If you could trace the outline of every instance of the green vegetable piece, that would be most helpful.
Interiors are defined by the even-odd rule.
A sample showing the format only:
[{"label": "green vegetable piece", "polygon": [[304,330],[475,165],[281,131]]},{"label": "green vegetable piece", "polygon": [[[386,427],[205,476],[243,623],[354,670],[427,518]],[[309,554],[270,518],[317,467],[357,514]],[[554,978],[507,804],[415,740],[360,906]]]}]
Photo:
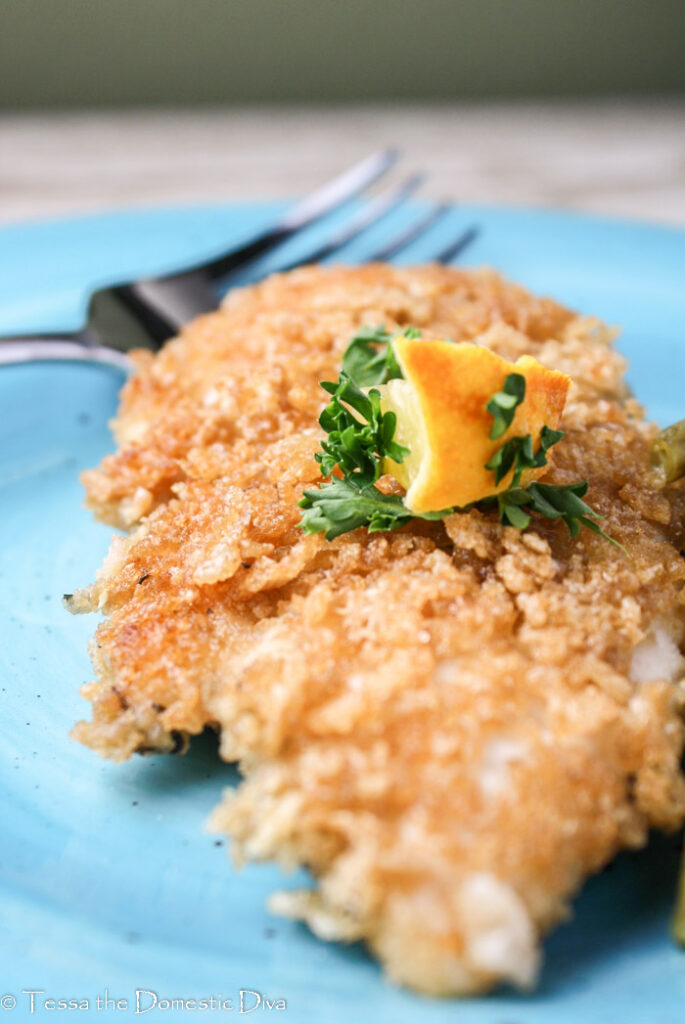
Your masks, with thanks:
[{"label": "green vegetable piece", "polygon": [[399,463],[408,455],[408,450],[393,440],[396,420],[394,413],[381,413],[379,392],[373,388],[367,395],[346,373],[341,372],[338,382],[322,382],[322,388],[333,397],[322,413],[319,420],[320,424],[329,437],[321,444],[322,451],[315,455],[324,477],[329,476],[337,465],[344,475],[354,477],[360,485],[373,483],[379,478],[383,458],[387,456]]},{"label": "green vegetable piece", "polygon": [[[394,336],[387,332],[382,325],[374,328],[366,326],[361,328],[348,345],[343,356],[342,371],[360,387],[367,387],[383,384],[394,378],[401,378],[402,374],[391,343]],[[405,337],[414,338],[420,337],[420,331],[410,327],[403,332]]]},{"label": "green vegetable piece", "polygon": [[526,387],[525,377],[517,373],[511,373],[506,378],[501,391],[494,394],[484,408],[493,415],[494,420],[490,435],[490,440],[495,440],[502,436],[511,425],[514,418],[516,409],[524,399]]},{"label": "green vegetable piece", "polygon": [[536,453],[533,449],[532,435],[518,436],[510,439],[499,449],[495,453],[486,464],[486,468],[494,471],[496,486],[502,481],[513,467],[514,471],[511,487],[518,487],[523,471],[529,468],[539,468],[547,464],[547,453],[550,448],[564,437],[564,433],[543,425],[540,437],[540,447]]},{"label": "green vegetable piece", "polygon": [[299,506],[304,510],[300,526],[306,534],[322,532],[327,540],[332,540],[345,533],[366,525],[370,532],[397,529],[413,518],[397,495],[385,495],[372,485],[360,485],[351,480],[334,477],[316,489],[305,491]]},{"label": "green vegetable piece", "polygon": [[666,482],[672,482],[685,476],[685,420],[681,420],[661,431],[654,440],[651,449],[651,461],[653,466],[662,469]]}]

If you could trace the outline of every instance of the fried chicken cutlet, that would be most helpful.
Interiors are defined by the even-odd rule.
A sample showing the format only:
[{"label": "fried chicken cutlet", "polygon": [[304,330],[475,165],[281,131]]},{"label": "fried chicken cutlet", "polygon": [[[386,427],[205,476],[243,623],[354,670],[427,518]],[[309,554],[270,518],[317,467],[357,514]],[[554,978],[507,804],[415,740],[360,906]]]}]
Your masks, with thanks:
[{"label": "fried chicken cutlet", "polygon": [[[305,268],[230,294],[222,309],[191,324],[157,356],[139,355],[138,372],[126,385],[114,429],[119,449],[85,477],[88,503],[98,517],[130,532],[115,540],[94,584],[71,599],[74,610],[105,612],[91,649],[97,680],[84,689],[93,706],[92,721],[77,724],[74,737],[111,759],[123,760],[136,751],[174,751],[209,724],[220,731],[222,757],[239,761],[245,779],[215,812],[214,823],[231,834],[236,856],[310,867],[316,888],[274,896],[274,910],[304,919],[324,939],[365,940],[393,980],[431,994],[479,993],[504,980],[530,986],[540,967],[540,937],[564,916],[579,885],[623,848],[644,845],[650,827],[675,829],[685,817],[685,786],[680,772],[685,563],[681,555],[682,489],[657,487],[648,465],[652,427],[624,387],[624,365],[605,326],[504,281],[491,271],[375,266],[359,268]],[[539,518],[523,533],[476,509],[435,522],[414,520],[395,533],[369,533],[364,527],[332,541],[299,530],[301,492],[321,479],[314,457],[322,436],[316,420],[326,400],[318,382],[336,378],[345,344],[361,325],[384,323],[389,330],[411,325],[437,336],[484,345],[511,361],[526,353],[574,380],[563,418],[564,440],[545,479],[562,484],[585,478],[604,529],[626,552],[588,530],[571,539],[563,523]]]}]

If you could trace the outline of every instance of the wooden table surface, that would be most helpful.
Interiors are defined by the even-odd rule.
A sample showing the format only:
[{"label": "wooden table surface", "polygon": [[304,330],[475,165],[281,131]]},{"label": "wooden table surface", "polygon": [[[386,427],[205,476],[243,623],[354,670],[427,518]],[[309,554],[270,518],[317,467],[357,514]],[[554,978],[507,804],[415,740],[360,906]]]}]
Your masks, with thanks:
[{"label": "wooden table surface", "polygon": [[121,112],[0,116],[0,222],[151,204],[186,203],[300,195],[378,146],[393,145],[403,148],[407,169],[419,168],[429,172],[424,194],[456,200],[561,207],[685,225],[685,101],[617,102],[484,104],[408,107],[323,108]]}]

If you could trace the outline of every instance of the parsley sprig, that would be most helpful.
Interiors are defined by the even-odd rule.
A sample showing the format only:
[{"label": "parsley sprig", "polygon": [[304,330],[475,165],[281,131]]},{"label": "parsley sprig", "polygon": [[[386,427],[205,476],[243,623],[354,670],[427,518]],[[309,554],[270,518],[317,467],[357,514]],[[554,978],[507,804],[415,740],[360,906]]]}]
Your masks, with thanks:
[{"label": "parsley sprig", "polygon": [[[394,440],[396,417],[394,413],[381,411],[379,391],[373,388],[366,394],[346,372],[342,371],[337,382],[322,382],[321,387],[331,395],[331,400],[322,413],[319,422],[328,435],[315,457],[321,468],[322,476],[332,478],[313,490],[307,490],[299,504],[303,511],[301,525],[306,533],[323,532],[327,540],[364,525],[372,532],[397,529],[414,518],[399,496],[385,494],[374,485],[382,473],[382,460],[387,457],[399,464],[410,451]],[[437,511],[424,518],[439,519],[446,513]],[[337,470],[341,477],[331,475]]]},{"label": "parsley sprig", "polygon": [[342,371],[337,382],[322,382],[321,386],[332,398],[318,420],[328,436],[322,443],[322,451],[315,456],[324,477],[329,476],[337,466],[344,478],[359,484],[372,484],[380,477],[383,456],[400,463],[410,451],[394,440],[396,417],[393,412],[381,412],[380,393],[375,387],[366,394],[346,372]]},{"label": "parsley sprig", "polygon": [[496,506],[500,522],[524,530],[529,526],[532,518],[531,513],[535,513],[549,519],[562,519],[568,528],[572,537],[576,537],[583,525],[621,548],[618,543],[601,529],[595,520],[603,518],[582,500],[588,489],[587,480],[567,485],[553,485],[534,481],[526,487],[511,487],[501,493],[480,501],[476,506],[484,510]]},{"label": "parsley sprig", "polygon": [[[589,488],[586,480],[564,486],[534,482],[522,488],[521,480],[524,470],[545,467],[549,449],[563,439],[564,433],[543,425],[537,450],[530,434],[512,437],[499,448],[484,467],[493,472],[495,487],[512,471],[511,484],[503,491],[485,498],[464,509],[449,509],[417,515],[409,511],[399,495],[383,493],[376,485],[386,457],[400,464],[410,451],[395,441],[396,414],[382,411],[379,391],[372,386],[403,376],[392,347],[393,336],[382,327],[362,327],[347,345],[338,381],[320,384],[332,398],[318,419],[327,436],[315,457],[326,480],[316,488],[305,491],[299,504],[303,511],[300,526],[306,534],[322,532],[328,541],[365,525],[370,532],[395,530],[415,518],[438,520],[455,511],[465,511],[473,507],[485,511],[496,508],[500,522],[525,531],[535,514],[551,520],[562,519],[574,538],[583,526],[622,547],[600,529],[597,520],[603,518],[582,500]],[[485,408],[494,416],[490,439],[497,440],[512,426],[516,410],[525,398],[526,382],[523,374],[509,373],[501,390],[491,397]],[[409,327],[403,335],[418,338],[421,332]]]},{"label": "parsley sprig", "polygon": [[[519,485],[525,469],[540,468],[548,464],[547,454],[550,448],[564,438],[564,432],[544,425],[541,430],[539,448],[534,452],[532,435],[515,436],[504,443],[486,464],[486,468],[494,471],[496,486],[513,470],[512,481],[507,489],[477,503],[482,510],[496,506],[500,523],[524,530],[531,524],[533,512],[549,519],[563,519],[572,537],[578,536],[582,525],[622,548],[621,545],[606,534],[596,521],[603,518],[582,500],[588,489],[587,480],[567,485],[554,485],[532,481],[526,488]],[[494,441],[512,425],[517,407],[525,399],[526,383],[524,375],[513,373],[507,376],[502,391],[495,394],[486,405],[486,410],[493,414],[494,422],[490,436]]]},{"label": "parsley sprig", "polygon": [[306,534],[323,532],[327,540],[332,540],[345,533],[366,525],[370,532],[395,530],[410,521],[413,517],[398,495],[385,495],[375,486],[353,482],[349,479],[335,477],[315,490],[306,490],[299,504],[303,511],[301,526]]},{"label": "parsley sprig", "polygon": [[490,435],[490,440],[496,440],[503,435],[512,424],[516,409],[521,403],[525,396],[525,377],[517,373],[512,373],[507,376],[501,391],[494,394],[484,408],[493,415],[493,424]]},{"label": "parsley sprig", "polygon": [[[343,356],[342,369],[360,388],[383,384],[394,378],[402,378],[402,373],[391,344],[393,337],[382,325],[377,327],[362,327],[349,343]],[[422,332],[410,326],[401,335],[410,338],[418,338]]]},{"label": "parsley sprig", "polygon": [[550,448],[564,438],[564,432],[551,429],[546,425],[541,429],[540,440],[540,445],[536,453],[533,448],[533,440],[531,434],[513,437],[502,445],[485,465],[486,469],[494,470],[496,486],[502,481],[513,468],[514,472],[510,487],[518,487],[522,475],[525,469],[541,468],[547,464],[547,453]]}]

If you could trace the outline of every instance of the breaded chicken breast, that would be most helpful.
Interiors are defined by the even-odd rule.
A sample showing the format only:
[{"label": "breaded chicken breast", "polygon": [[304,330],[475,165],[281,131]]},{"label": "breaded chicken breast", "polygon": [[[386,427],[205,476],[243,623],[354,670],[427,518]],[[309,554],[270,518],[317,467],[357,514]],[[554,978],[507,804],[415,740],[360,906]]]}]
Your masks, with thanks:
[{"label": "breaded chicken breast", "polygon": [[[75,737],[109,758],[123,759],[137,751],[174,751],[209,724],[220,731],[222,757],[240,762],[245,781],[217,809],[213,822],[232,836],[237,857],[309,866],[317,885],[311,891],[276,895],[273,909],[305,919],[324,939],[365,940],[394,981],[440,995],[481,992],[504,980],[530,986],[539,971],[541,935],[562,918],[580,884],[622,848],[644,845],[650,827],[675,829],[685,817],[685,786],[680,772],[685,563],[682,556],[683,489],[658,487],[648,462],[654,431],[623,385],[624,365],[605,326],[524,291],[488,271],[469,272],[433,266],[404,269],[378,266],[302,269],[231,294],[222,309],[193,323],[156,357],[139,356],[138,374],[126,385],[114,429],[120,449],[84,477],[89,505],[100,518],[131,532],[115,541],[94,585],[72,598],[73,609],[105,612],[91,649],[97,678],[85,691],[94,715],[74,728]],[[327,398],[317,384],[337,377],[344,346],[359,326],[382,323],[390,330],[411,324],[436,337],[476,341],[512,361],[526,353],[573,379],[548,482],[589,481],[588,498],[625,553],[589,530],[573,540],[560,522],[538,519],[525,532],[498,524],[495,513],[461,512],[438,522],[414,521],[395,533],[351,532],[332,542],[299,531],[301,491],[320,480],[314,456],[322,436],[316,420]]]}]

